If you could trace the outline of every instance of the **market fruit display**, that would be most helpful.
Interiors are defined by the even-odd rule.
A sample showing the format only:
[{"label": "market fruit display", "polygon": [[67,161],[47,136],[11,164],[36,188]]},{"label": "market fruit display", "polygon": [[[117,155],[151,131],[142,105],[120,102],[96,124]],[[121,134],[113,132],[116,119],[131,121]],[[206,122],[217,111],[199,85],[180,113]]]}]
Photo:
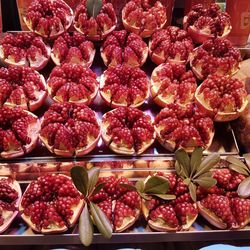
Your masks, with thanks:
[{"label": "market fruit display", "polygon": [[84,35],[77,32],[70,33],[66,32],[60,36],[56,39],[53,45],[51,56],[52,59],[56,65],[60,65],[64,63],[69,63],[80,64],[84,66],[89,67],[92,65],[95,55],[95,49],[94,44],[90,41],[88,41]]},{"label": "market fruit display", "polygon": [[193,71],[197,77],[202,80],[206,78],[209,74],[216,74],[221,76],[226,75],[232,75],[236,73],[239,69],[239,63],[241,60],[241,55],[239,49],[234,47],[233,46],[230,41],[225,39],[216,38],[214,39],[210,39],[205,42],[200,46],[194,50],[190,57],[190,64]]},{"label": "market fruit display", "polygon": [[158,65],[165,62],[170,62],[180,64],[186,64],[189,58],[190,54],[194,50],[194,45],[192,40],[187,32],[175,26],[168,26],[166,29],[162,29],[158,31],[154,32],[149,43],[149,54],[151,59],[154,63]]},{"label": "market fruit display", "polygon": [[163,107],[171,103],[177,103],[180,105],[184,106],[189,103],[191,103],[194,99],[194,94],[196,90],[197,86],[196,79],[192,71],[191,70],[187,70],[185,65],[169,63],[163,63],[154,69],[151,76],[151,91],[152,97],[154,102],[160,106]]},{"label": "market fruit display", "polygon": [[231,19],[228,13],[221,11],[219,4],[212,3],[208,8],[204,8],[203,4],[198,4],[192,7],[191,11],[185,16],[183,20],[183,24],[184,28],[192,38],[195,43],[201,44],[207,40],[216,37],[223,38],[227,37],[230,32],[232,28],[230,20]]},{"label": "market fruit display", "polygon": [[103,177],[99,178],[98,183],[105,183],[104,187],[96,194],[91,197],[91,201],[98,205],[106,215],[113,227],[114,232],[122,232],[129,228],[136,222],[139,217],[141,209],[141,199],[139,195],[136,191],[132,191],[123,187],[119,184],[132,184],[125,177],[117,178],[113,176],[108,177]]},{"label": "market fruit display", "polygon": [[153,33],[155,31],[162,28],[166,24],[167,20],[166,11],[166,7],[159,1],[152,1],[152,2],[145,0],[133,0],[128,2],[125,6],[122,11],[122,21],[124,26],[127,31],[133,32],[139,35],[144,38],[145,37],[150,37]]},{"label": "market fruit display", "polygon": [[141,67],[145,62],[147,58],[148,54],[148,49],[147,45],[140,36],[134,33],[130,33],[125,30],[121,30],[119,31],[114,31],[109,35],[108,35],[101,48],[101,56],[106,66],[113,67],[117,66],[119,64],[123,64],[128,66],[137,67]]},{"label": "market fruit display", "polygon": [[245,88],[245,84],[240,80],[233,78],[225,76],[214,75],[210,75],[197,89],[195,95],[196,100],[203,109],[209,114],[213,116],[214,121],[219,121],[223,122],[237,119],[245,109],[248,103],[247,98],[247,93]]},{"label": "market fruit display", "polygon": [[105,1],[102,1],[100,8],[92,7],[95,9],[93,9],[90,14],[88,10],[87,1],[83,0],[77,7],[75,11],[74,26],[77,31],[84,34],[88,39],[96,41],[102,40],[110,33],[116,28],[117,20],[116,14],[112,4]]},{"label": "market fruit display", "polygon": [[206,115],[197,107],[193,104],[189,104],[184,107],[178,104],[174,103],[168,105],[163,109],[158,114],[155,119],[154,125],[156,133],[156,136],[161,145],[167,149],[168,151],[172,152],[179,148],[183,148],[188,151],[193,151],[194,148],[198,146],[205,148],[207,148],[211,145],[214,135],[214,126],[213,121],[210,117]]},{"label": "market fruit display", "polygon": [[0,107],[4,106],[13,107],[19,106],[23,109],[27,110],[34,111],[41,107],[45,100],[47,96],[47,86],[44,78],[42,74],[40,74],[36,71],[26,66],[24,67],[12,66],[7,67],[9,68],[0,67],[0,90],[1,88],[0,97]]},{"label": "market fruit display", "polygon": [[151,117],[143,112],[136,108],[124,107],[120,107],[104,114],[101,125],[102,131],[102,137],[106,145],[108,145],[111,150],[117,153],[122,154],[130,155],[143,153],[146,149],[150,147],[154,141],[155,135],[154,128],[152,124]]},{"label": "market fruit display", "polygon": [[34,231],[46,234],[58,233],[66,231],[73,226],[74,226],[77,221],[84,206],[84,200],[81,194],[77,190],[73,184],[71,178],[64,175],[47,174],[38,178],[38,179],[31,182],[26,189],[22,197],[19,207],[19,211],[23,219]]},{"label": "market fruit display", "polygon": [[27,10],[26,14],[24,17],[24,21],[29,30],[41,36],[46,38],[53,39],[68,30],[71,25],[73,21],[73,12],[71,8],[62,0],[34,0],[30,5]]},{"label": "market fruit display", "polygon": [[88,105],[91,103],[96,96],[98,91],[99,85],[96,78],[97,78],[96,74],[90,69],[83,66],[79,64],[68,64],[68,63],[61,66],[56,66],[52,71],[47,82],[48,87],[48,91],[53,100],[57,102],[61,102],[80,103]]},{"label": "market fruit display", "polygon": [[142,69],[123,65],[119,65],[117,66],[108,68],[102,75],[100,81],[100,92],[101,96],[106,103],[113,108],[124,106],[135,107],[141,106],[149,96],[149,82],[146,74]]},{"label": "market fruit display", "polygon": [[35,70],[40,70],[44,68],[47,64],[50,58],[51,49],[50,46],[44,43],[43,39],[34,33],[30,32],[18,32],[14,33],[7,33],[1,41],[0,44],[0,58],[3,63],[7,65],[25,66],[29,66]]},{"label": "market fruit display", "polygon": [[30,152],[35,148],[38,140],[38,135],[40,128],[40,123],[37,117],[33,114],[18,107],[11,108],[7,107],[2,107],[0,110],[0,156],[3,158],[12,158],[16,157],[21,156]]},{"label": "market fruit display", "polygon": [[7,230],[12,222],[14,220],[18,213],[18,206],[21,198],[22,192],[20,186],[18,182],[10,178],[4,177],[0,177],[0,234]]}]

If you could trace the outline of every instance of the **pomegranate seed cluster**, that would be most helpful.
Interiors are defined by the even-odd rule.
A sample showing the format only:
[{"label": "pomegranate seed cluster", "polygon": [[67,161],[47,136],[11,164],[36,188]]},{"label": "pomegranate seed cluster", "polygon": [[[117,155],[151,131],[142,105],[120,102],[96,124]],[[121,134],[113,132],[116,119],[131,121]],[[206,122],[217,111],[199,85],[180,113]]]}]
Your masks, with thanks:
[{"label": "pomegranate seed cluster", "polygon": [[106,66],[113,67],[120,64],[123,64],[134,67],[138,67],[142,66],[145,62],[147,57],[148,51],[147,45],[138,34],[130,33],[125,30],[121,30],[119,31],[115,31],[108,35],[102,46],[101,51],[101,55],[103,59]]},{"label": "pomegranate seed cluster", "polygon": [[150,56],[153,62],[160,64],[171,60],[176,61],[180,61],[185,63],[188,59],[190,54],[193,50],[194,47],[192,39],[189,36],[186,31],[174,26],[168,26],[167,28],[154,32],[152,36],[149,49],[150,49]]}]

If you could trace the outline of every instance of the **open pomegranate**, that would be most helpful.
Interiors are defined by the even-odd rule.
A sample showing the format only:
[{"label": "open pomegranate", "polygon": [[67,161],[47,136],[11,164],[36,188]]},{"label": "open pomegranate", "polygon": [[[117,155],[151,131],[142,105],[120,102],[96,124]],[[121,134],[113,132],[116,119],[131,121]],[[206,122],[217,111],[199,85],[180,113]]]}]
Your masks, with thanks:
[{"label": "open pomegranate", "polygon": [[245,84],[241,81],[235,78],[225,76],[211,75],[197,88],[195,95],[196,100],[199,106],[203,109],[209,114],[213,116],[214,121],[221,122],[234,120],[238,118],[245,109],[248,103],[247,97],[247,93],[245,88]]},{"label": "open pomegranate", "polygon": [[100,10],[99,13],[98,12],[96,16],[89,15],[86,0],[83,0],[77,7],[75,13],[75,15],[74,26],[77,31],[84,34],[91,40],[97,41],[102,40],[110,33],[116,28],[117,19],[115,11],[112,4],[105,1],[106,0],[102,1],[102,5]]},{"label": "open pomegranate", "polygon": [[26,110],[34,111],[41,107],[47,96],[47,86],[44,77],[36,71],[26,66],[24,67],[12,66],[7,67],[9,68],[0,68],[0,106],[6,106],[13,107],[18,106]]},{"label": "open pomegranate", "polygon": [[143,200],[142,207],[142,211],[145,218],[148,222],[148,225],[153,229],[157,231],[163,231],[163,232],[184,230],[188,230],[192,225],[195,221],[198,215],[198,211],[196,205],[191,198],[189,192],[188,188],[183,182],[182,178],[178,177],[175,173],[165,173],[159,172],[154,175],[159,176],[168,180],[170,189],[168,194],[174,194],[176,197],[176,199],[170,201],[164,200],[156,196],[152,196],[150,200]]},{"label": "open pomegranate", "polygon": [[96,96],[98,91],[98,83],[96,79],[97,77],[95,73],[90,69],[83,66],[79,64],[68,64],[68,63],[61,66],[56,66],[52,71],[47,82],[48,86],[48,91],[51,97],[57,102],[61,102],[82,103],[88,105],[91,103]]},{"label": "open pomegranate", "polygon": [[95,112],[88,107],[83,104],[63,103],[55,103],[45,112],[42,123],[39,137],[50,152],[54,153],[61,156],[73,156],[71,155],[80,156],[85,155],[95,148],[100,136],[100,127],[97,120]]},{"label": "open pomegranate", "polygon": [[150,147],[153,142],[154,142],[155,134],[151,119],[149,115],[147,115],[138,109],[136,108],[125,107],[121,107],[105,113],[102,120],[102,137],[104,141],[109,147],[112,150],[117,153],[124,154],[128,155],[139,154],[143,153],[146,149]]},{"label": "open pomegranate", "polygon": [[189,36],[186,31],[174,26],[169,26],[165,29],[162,29],[158,31],[154,32],[149,43],[149,54],[152,61],[156,64],[160,64],[166,62],[171,62],[180,64],[184,64],[189,60],[189,55],[193,50],[194,47],[192,39]]},{"label": "open pomegranate", "polygon": [[96,194],[91,197],[91,201],[97,204],[101,208],[108,218],[113,226],[113,230],[116,232],[123,232],[134,224],[138,218],[140,214],[141,204],[141,199],[139,195],[136,191],[131,191],[119,185],[122,184],[132,184],[125,177],[117,178],[113,176],[103,177],[99,178],[98,183],[106,183],[104,187]]},{"label": "open pomegranate", "polygon": [[23,195],[19,208],[22,217],[27,224],[35,231],[45,234],[58,233],[66,231],[70,227],[74,226],[77,221],[84,206],[84,201],[82,195],[77,190],[73,184],[71,178],[64,175],[44,175],[33,181],[29,184]]},{"label": "open pomegranate", "polygon": [[43,37],[51,39],[55,38],[64,32],[69,29],[73,21],[73,12],[71,8],[62,0],[36,0],[31,3],[28,9],[26,14],[24,17],[24,21],[30,31],[32,31]]},{"label": "open pomegranate", "polygon": [[160,1],[138,0],[130,0],[125,6],[122,11],[122,18],[123,24],[126,30],[133,32],[139,35],[144,38],[145,37],[150,37],[154,31],[162,28],[167,22],[166,9]]},{"label": "open pomegranate", "polygon": [[18,107],[11,108],[7,107],[2,107],[0,110],[0,156],[3,158],[12,158],[16,157],[21,156],[28,153],[34,149],[37,143],[39,130],[40,130],[40,123],[37,117],[33,114]]},{"label": "open pomegranate", "polygon": [[12,179],[5,177],[0,177],[0,234],[4,232],[10,225],[18,213],[18,208],[22,193],[21,190],[20,186],[18,182]]},{"label": "open pomegranate", "polygon": [[146,73],[142,69],[123,65],[119,65],[113,68],[109,68],[105,71],[101,77],[100,82],[100,93],[102,97],[107,104],[113,108],[124,106],[137,107],[142,105],[148,97],[150,92],[149,85]]},{"label": "open pomegranate", "polygon": [[95,54],[95,50],[94,45],[92,42],[87,40],[84,35],[77,32],[69,33],[66,32],[57,38],[54,43],[52,50],[51,57],[54,62],[56,65],[60,65],[64,63],[69,63],[80,64],[84,66],[89,67],[92,65],[94,58]]},{"label": "open pomegranate", "polygon": [[216,37],[222,38],[228,36],[232,28],[230,21],[230,16],[225,12],[221,11],[219,4],[212,3],[207,9],[201,4],[195,5],[183,20],[183,24],[184,28],[189,34],[192,38],[195,43],[202,44],[208,39]]},{"label": "open pomegranate", "polygon": [[193,71],[198,78],[202,80],[206,78],[209,74],[217,74],[221,76],[226,75],[233,75],[238,71],[239,67],[239,63],[241,60],[241,55],[239,49],[233,47],[229,40],[216,38],[214,39],[210,39],[205,42],[200,46],[194,50],[190,57],[190,64]]},{"label": "open pomegranate", "polygon": [[195,91],[197,86],[196,79],[194,76],[192,71],[190,70],[187,71],[185,65],[174,64],[168,63],[163,63],[154,69],[152,73],[151,80],[151,91],[152,97],[155,103],[162,107],[164,107],[171,103],[177,103],[180,105],[184,106],[189,103],[193,101]]},{"label": "open pomegranate", "polygon": [[162,109],[155,119],[155,126],[156,136],[159,142],[168,150],[172,152],[179,148],[183,148],[187,151],[193,151],[194,148],[199,146],[204,148],[208,148],[211,144],[213,139],[214,133],[214,127],[213,120],[202,112],[197,107],[192,104],[188,104],[184,107],[176,103],[167,105],[166,108]]},{"label": "open pomegranate", "polygon": [[49,45],[45,44],[42,39],[42,38],[31,32],[18,32],[14,33],[7,33],[2,40],[0,44],[0,58],[3,63],[9,65],[25,66],[29,66],[35,70],[40,70],[44,68],[47,64],[50,58],[51,49]]},{"label": "open pomegranate", "polygon": [[114,31],[109,35],[104,42],[103,46],[101,48],[101,56],[103,60],[105,65],[111,67],[117,66],[119,64],[123,64],[134,67],[141,67],[145,62],[147,58],[148,54],[148,48],[146,43],[142,39],[138,34],[130,33],[125,30],[121,30],[119,31]]}]

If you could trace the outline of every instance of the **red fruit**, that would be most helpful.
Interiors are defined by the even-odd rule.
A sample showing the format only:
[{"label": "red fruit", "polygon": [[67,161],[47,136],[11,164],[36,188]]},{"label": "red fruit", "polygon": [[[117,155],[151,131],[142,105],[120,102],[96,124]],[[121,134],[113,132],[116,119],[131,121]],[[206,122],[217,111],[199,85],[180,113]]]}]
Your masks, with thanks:
[{"label": "red fruit", "polygon": [[91,41],[88,41],[84,35],[76,32],[72,32],[74,33],[65,33],[58,37],[55,41],[52,50],[51,57],[54,62],[56,65],[60,65],[64,63],[80,64],[86,67],[90,67],[92,65],[94,58],[95,54],[95,50],[94,45]]},{"label": "red fruit", "polygon": [[201,44],[207,40],[211,38],[218,37],[222,38],[228,36],[232,28],[230,21],[230,17],[227,12],[222,12],[218,4],[213,3],[207,9],[201,4],[195,5],[188,14],[184,17],[183,22],[184,29],[189,33],[195,43]]},{"label": "red fruit", "polygon": [[169,62],[180,64],[186,64],[189,58],[190,53],[193,51],[194,46],[192,40],[189,36],[186,31],[174,26],[168,26],[167,28],[154,32],[150,41],[149,42],[149,54],[152,61],[158,65],[162,63]]},{"label": "red fruit", "polygon": [[141,37],[133,33],[130,33],[125,30],[118,31],[114,31],[109,35],[108,35],[101,48],[101,56],[106,66],[113,67],[117,66],[119,64],[123,64],[128,66],[137,67],[141,67],[145,62],[147,58],[148,54],[148,49],[147,44],[143,41]]},{"label": "red fruit", "polygon": [[130,155],[143,153],[154,141],[155,135],[150,116],[145,114],[141,111],[135,108],[121,107],[108,112],[103,116],[102,121],[102,137],[107,146],[108,145],[110,149],[117,153],[122,154]]},{"label": "red fruit", "polygon": [[198,78],[202,80],[206,79],[207,76],[211,74],[216,74],[220,76],[231,75],[235,74],[239,68],[239,62],[241,61],[241,57],[239,49],[233,47],[229,40],[216,38],[214,39],[210,39],[205,42],[200,46],[194,50],[190,57],[190,64],[193,71]]},{"label": "red fruit", "polygon": [[165,24],[167,20],[166,9],[160,1],[153,1],[151,2],[147,0],[133,0],[128,2],[125,6],[122,11],[122,19],[125,29],[129,31],[139,35],[142,37],[150,37],[154,31],[162,28]]},{"label": "red fruit", "polygon": [[214,127],[212,119],[206,116],[196,107],[192,104],[188,104],[185,108],[177,104],[169,104],[166,108],[162,109],[156,117],[154,122],[155,126],[156,135],[159,142],[168,150],[172,152],[179,148],[184,148],[188,151],[192,151],[195,147],[200,146],[206,148],[210,146],[214,135]]},{"label": "red fruit", "polygon": [[39,130],[40,130],[40,123],[37,117],[33,114],[27,111],[25,111],[18,107],[11,108],[7,107],[0,108],[0,156],[3,158],[12,158],[16,157],[21,156],[30,152],[34,149],[37,143]]},{"label": "red fruit", "polygon": [[177,103],[180,105],[184,106],[193,101],[195,91],[197,86],[196,79],[193,74],[191,70],[187,71],[185,66],[176,64],[164,63],[155,68],[152,73],[151,80],[151,91],[154,102],[160,106],[163,107],[171,103]]},{"label": "red fruit", "polygon": [[100,11],[97,15],[96,17],[91,16],[91,18],[88,13],[86,4],[86,0],[83,0],[77,7],[75,13],[74,26],[77,31],[84,34],[85,35],[91,40],[98,41],[102,40],[110,33],[115,29],[117,22],[117,20],[115,12],[112,4],[110,3],[106,3],[106,1],[102,1],[102,6]]},{"label": "red fruit", "polygon": [[42,38],[33,33],[29,32],[17,32],[15,33],[7,33],[2,40],[0,44],[0,58],[2,62],[8,65],[25,66],[29,66],[35,70],[40,70],[44,68],[47,64],[50,58],[51,49],[49,45],[47,45],[43,42]]},{"label": "red fruit", "polygon": [[47,96],[47,86],[44,77],[36,71],[28,67],[9,66],[9,68],[0,68],[0,107],[5,106],[14,107],[18,106],[26,110],[34,111],[41,107]]},{"label": "red fruit", "polygon": [[[208,189],[203,188],[200,186],[197,187],[197,200],[200,200],[204,198],[209,194],[223,195],[225,194],[225,190],[221,188],[220,188],[216,185],[213,186]],[[214,177],[215,179],[215,176]],[[217,182],[218,184],[218,181]]]},{"label": "red fruit", "polygon": [[20,202],[21,196],[22,194],[21,189],[18,182],[12,179],[4,177],[0,177],[0,233],[2,233],[6,230],[7,230],[10,225],[18,213],[17,208]]},{"label": "red fruit", "polygon": [[113,68],[109,68],[105,71],[101,77],[100,84],[100,93],[105,102],[113,108],[128,106],[133,107],[137,107],[142,105],[149,96],[149,88],[147,76],[145,72],[138,68],[134,68],[129,66],[119,65]]},{"label": "red fruit", "polygon": [[55,38],[67,30],[68,30],[72,23],[73,19],[73,12],[71,8],[62,0],[34,0],[28,8],[27,12],[24,18],[24,21],[30,31],[34,32],[43,37],[52,39]]},{"label": "red fruit", "polygon": [[231,121],[236,119],[240,116],[247,106],[248,102],[247,97],[247,93],[244,82],[235,78],[224,76],[214,75],[210,75],[197,89],[195,95],[197,103],[209,114],[214,116],[214,120],[220,122]]},{"label": "red fruit", "polygon": [[44,175],[29,184],[22,198],[19,208],[22,217],[27,224],[35,231],[47,234],[63,232],[74,226],[78,219],[84,206],[84,200],[73,184],[71,178],[64,175]]},{"label": "red fruit", "polygon": [[66,63],[61,66],[56,66],[52,71],[47,82],[48,86],[48,90],[51,97],[57,102],[62,102],[79,103],[89,105],[93,100],[96,96],[98,92],[98,83],[96,79],[97,77],[95,73],[90,69],[83,66],[79,64],[70,64]]},{"label": "red fruit", "polygon": [[63,103],[61,104],[53,104],[49,109],[44,115],[42,123],[42,128],[39,136],[42,141],[49,151],[57,155],[64,156],[73,156],[71,155],[81,156],[88,153],[93,150],[98,142],[100,135],[100,127],[97,120],[95,112],[83,104]]}]

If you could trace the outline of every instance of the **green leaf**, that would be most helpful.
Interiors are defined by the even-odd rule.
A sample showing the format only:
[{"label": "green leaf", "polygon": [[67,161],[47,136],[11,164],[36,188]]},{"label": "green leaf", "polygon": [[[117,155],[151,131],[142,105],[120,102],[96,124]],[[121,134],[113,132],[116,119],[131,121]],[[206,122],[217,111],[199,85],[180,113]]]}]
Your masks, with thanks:
[{"label": "green leaf", "polygon": [[191,170],[190,165],[190,158],[187,153],[184,149],[180,149],[176,151],[175,154],[176,159],[179,163],[182,168],[183,172],[183,173],[185,176],[186,177],[190,177]]},{"label": "green leaf", "polygon": [[191,156],[190,164],[191,170],[191,177],[194,174],[200,165],[202,160],[203,148],[199,147],[197,149],[196,147]]},{"label": "green leaf", "polygon": [[215,185],[216,185],[217,182],[216,179],[215,179],[211,177],[200,177],[196,179],[193,181],[202,187],[206,189],[207,189]]},{"label": "green leaf", "polygon": [[100,172],[100,168],[92,167],[94,168],[92,168],[89,170],[88,171],[89,184],[88,187],[88,194],[91,194],[93,191],[97,183]]},{"label": "green leaf", "polygon": [[235,170],[234,171],[244,175],[249,176],[249,172],[241,167],[237,165],[234,164],[230,164],[229,167],[231,170]]},{"label": "green leaf", "polygon": [[187,178],[183,180],[183,183],[188,186],[191,180],[189,179],[191,178]]},{"label": "green leaf", "polygon": [[87,170],[84,167],[76,166],[71,169],[71,177],[73,181],[74,184],[79,191],[86,197],[88,192],[88,184],[89,182]]},{"label": "green leaf", "polygon": [[127,189],[131,191],[137,191],[137,188],[135,186],[128,184],[124,183],[120,183],[119,186],[120,186]]},{"label": "green leaf", "polygon": [[86,3],[87,10],[88,14],[90,17],[94,17],[95,18],[99,13],[102,7],[102,0],[87,0]]},{"label": "green leaf", "polygon": [[[236,167],[237,170],[234,170],[237,172],[242,173],[240,172],[239,171],[241,171],[240,168],[246,171],[247,171],[248,175],[247,173],[248,176],[250,173],[250,171],[246,165],[239,159],[233,156],[228,156],[226,159],[227,161],[235,166],[237,166],[239,167],[238,168]],[[238,172],[237,169],[238,171],[239,170]]]},{"label": "green leaf", "polygon": [[90,203],[90,208],[91,214],[93,218],[94,222],[97,227],[99,231],[103,236],[104,237],[110,239],[112,236],[112,228],[111,224],[106,215],[97,205],[91,202]]},{"label": "green leaf", "polygon": [[200,177],[197,178],[206,177],[212,177],[213,173],[209,171],[209,172],[204,173],[198,176]]},{"label": "green leaf", "polygon": [[185,176],[182,175],[182,169],[179,163],[177,162],[179,161],[175,161],[175,168],[177,175],[185,177]]},{"label": "green leaf", "polygon": [[145,184],[144,192],[147,193],[164,194],[166,194],[168,192],[169,188],[169,184],[168,180],[162,177],[158,176],[153,176],[149,178]]},{"label": "green leaf", "polygon": [[85,206],[80,216],[79,223],[79,236],[81,241],[84,246],[90,246],[93,240],[93,234],[94,232],[92,220],[91,221],[90,215],[88,209],[88,207],[85,203]]},{"label": "green leaf", "polygon": [[135,186],[138,192],[144,192],[144,186],[145,188],[144,181],[142,180],[140,180],[136,182]]},{"label": "green leaf", "polygon": [[194,183],[190,182],[189,186],[188,186],[190,194],[191,197],[194,202],[196,202],[197,199],[196,192],[197,187],[196,186]]},{"label": "green leaf", "polygon": [[250,177],[247,178],[240,183],[238,187],[237,192],[238,193],[240,197],[245,198],[246,198],[250,197]]},{"label": "green leaf", "polygon": [[176,196],[175,195],[167,194],[153,194],[151,195],[156,196],[164,200],[172,200],[176,199]]},{"label": "green leaf", "polygon": [[93,191],[91,195],[94,195],[98,193],[106,184],[105,182],[102,182],[97,185],[96,186]]},{"label": "green leaf", "polygon": [[243,154],[244,159],[245,157],[246,163],[248,166],[250,171],[250,153],[246,153],[248,154]]},{"label": "green leaf", "polygon": [[141,197],[146,200],[151,200],[151,197],[146,194],[142,192],[138,192]]}]

